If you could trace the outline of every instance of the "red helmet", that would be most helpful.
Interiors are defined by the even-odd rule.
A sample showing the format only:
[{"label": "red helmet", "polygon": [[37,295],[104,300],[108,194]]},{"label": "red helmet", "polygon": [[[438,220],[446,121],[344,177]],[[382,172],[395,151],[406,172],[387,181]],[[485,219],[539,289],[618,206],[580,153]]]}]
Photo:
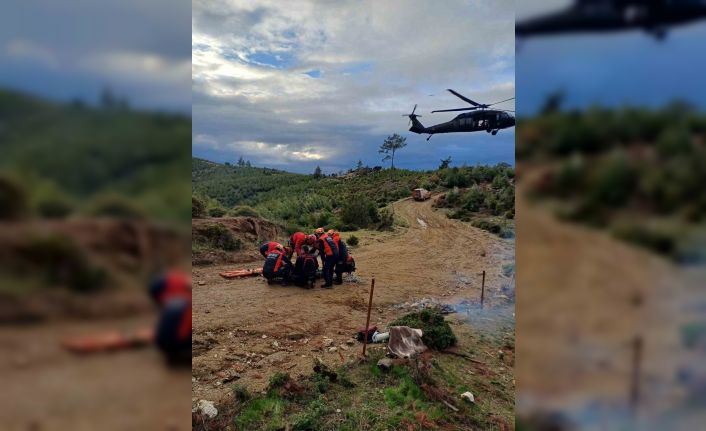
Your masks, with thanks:
[{"label": "red helmet", "polygon": [[306,239],[306,243],[310,245],[314,245],[316,242],[316,236],[312,234],[311,235],[307,235]]}]

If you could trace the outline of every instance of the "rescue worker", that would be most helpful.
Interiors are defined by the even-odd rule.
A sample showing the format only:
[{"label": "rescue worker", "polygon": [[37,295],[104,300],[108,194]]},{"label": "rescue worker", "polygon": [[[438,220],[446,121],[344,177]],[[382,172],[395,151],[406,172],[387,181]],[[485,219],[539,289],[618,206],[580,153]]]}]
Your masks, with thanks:
[{"label": "rescue worker", "polygon": [[275,250],[278,246],[281,247],[283,246],[280,243],[272,241],[267,241],[269,242],[266,242],[261,245],[259,250],[261,255],[266,258],[268,254]]},{"label": "rescue worker", "polygon": [[325,233],[323,228],[318,228],[315,232],[318,239],[318,249],[321,255],[323,265],[322,273],[325,283],[322,287],[331,289],[333,285],[333,280],[334,268],[338,260],[338,249],[333,239],[329,235]]},{"label": "rescue worker", "polygon": [[160,308],[161,313],[157,325],[155,336],[155,343],[165,356],[168,364],[173,365],[191,365],[192,333],[192,312],[191,279],[189,274],[179,271],[171,271],[152,281],[149,288],[149,293],[153,300]]},{"label": "rescue worker", "polygon": [[310,288],[314,288],[314,283],[318,269],[318,261],[316,257],[316,253],[314,249],[308,245],[302,245],[302,254],[298,255],[294,266],[293,277],[295,285]]},{"label": "rescue worker", "polygon": [[290,236],[289,241],[289,247],[293,249],[293,250],[298,256],[302,254],[302,246],[306,243],[307,239],[307,235],[303,232],[296,232]]},{"label": "rescue worker", "polygon": [[333,240],[338,250],[338,257],[336,262],[334,271],[336,276],[335,280],[335,284],[339,285],[342,284],[342,275],[345,271],[347,266],[348,251],[347,246],[341,238],[339,233],[332,229],[330,229],[327,233]]},{"label": "rescue worker", "polygon": [[280,277],[282,285],[287,285],[290,275],[292,267],[291,261],[285,252],[285,249],[279,244],[272,252],[267,255],[263,267],[263,276],[268,280],[268,284]]}]

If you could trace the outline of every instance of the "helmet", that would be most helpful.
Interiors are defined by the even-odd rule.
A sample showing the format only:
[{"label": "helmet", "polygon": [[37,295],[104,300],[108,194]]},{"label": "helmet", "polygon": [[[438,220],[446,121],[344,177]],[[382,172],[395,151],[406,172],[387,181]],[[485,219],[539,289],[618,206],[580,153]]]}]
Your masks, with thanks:
[{"label": "helmet", "polygon": [[315,234],[318,235],[322,235],[324,233],[324,229],[320,227],[315,230]]},{"label": "helmet", "polygon": [[284,251],[284,249],[282,245],[280,244],[279,244],[274,248],[279,251]]},{"label": "helmet", "polygon": [[313,235],[308,235],[306,238],[306,242],[311,245],[315,244],[316,240],[316,236],[312,234]]}]

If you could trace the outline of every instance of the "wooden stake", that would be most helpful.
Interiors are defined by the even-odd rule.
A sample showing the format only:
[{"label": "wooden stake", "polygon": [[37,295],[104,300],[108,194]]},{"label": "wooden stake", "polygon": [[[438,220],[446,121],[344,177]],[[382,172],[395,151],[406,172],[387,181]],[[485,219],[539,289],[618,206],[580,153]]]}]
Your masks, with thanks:
[{"label": "wooden stake", "polygon": [[632,368],[630,388],[630,407],[633,419],[635,422],[637,415],[638,405],[640,401],[640,380],[643,344],[642,337],[638,335],[634,339],[632,345],[633,354],[632,357]]},{"label": "wooden stake", "polygon": [[482,274],[482,288],[481,293],[480,306],[481,310],[483,309],[484,301],[484,291],[485,277],[486,273],[484,269],[483,271]]},{"label": "wooden stake", "polygon": [[375,279],[373,275],[371,282],[369,302],[366,321],[365,328],[365,334],[363,342],[363,348],[362,355],[364,359],[366,356],[366,351],[368,336],[368,331],[370,319],[372,304],[374,288],[375,284]]}]

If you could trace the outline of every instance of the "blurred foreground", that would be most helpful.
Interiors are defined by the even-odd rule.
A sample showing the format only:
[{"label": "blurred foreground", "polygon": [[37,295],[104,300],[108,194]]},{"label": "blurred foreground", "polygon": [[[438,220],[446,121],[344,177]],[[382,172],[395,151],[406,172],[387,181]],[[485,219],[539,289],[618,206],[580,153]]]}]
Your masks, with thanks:
[{"label": "blurred foreground", "polygon": [[12,91],[0,90],[1,138],[4,156],[0,164],[0,344],[4,350],[0,373],[5,389],[0,409],[4,429],[61,429],[74,430],[111,429],[189,429],[189,367],[171,368],[153,344],[82,354],[67,350],[62,344],[77,337],[88,337],[89,345],[154,329],[160,313],[147,294],[150,280],[157,274],[174,267],[190,272],[188,221],[190,119],[180,115],[134,111],[105,94],[103,103],[95,108],[78,103],[54,103]]},{"label": "blurred foreground", "polygon": [[[703,186],[706,161],[706,116],[678,103],[658,110],[642,108],[602,109],[562,112],[549,104],[540,115],[522,120],[518,126],[517,273],[519,284],[517,338],[517,404],[519,417],[564,424],[563,429],[639,430],[698,429],[706,416],[703,409],[706,398],[706,301],[703,231],[706,226]],[[528,429],[550,429],[545,423]]]}]

